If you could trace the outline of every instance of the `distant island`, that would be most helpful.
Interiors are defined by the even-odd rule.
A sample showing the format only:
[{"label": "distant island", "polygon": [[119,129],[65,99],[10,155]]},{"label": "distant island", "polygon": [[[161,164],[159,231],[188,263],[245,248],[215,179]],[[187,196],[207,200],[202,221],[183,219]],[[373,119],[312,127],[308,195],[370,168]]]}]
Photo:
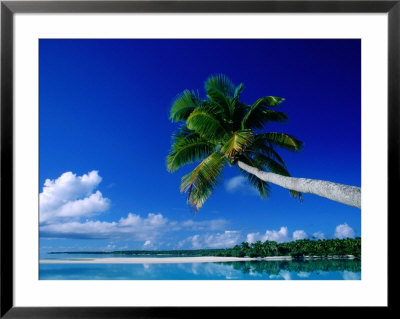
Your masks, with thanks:
[{"label": "distant island", "polygon": [[243,242],[239,245],[234,246],[233,248],[217,249],[174,250],[135,250],[113,251],[77,251],[51,252],[48,254],[97,254],[132,257],[136,256],[179,257],[200,257],[204,256],[227,257],[247,257],[251,258],[264,257],[281,257],[285,256],[295,258],[307,258],[311,257],[330,258],[361,258],[361,237],[356,238],[315,240],[305,239],[281,243],[274,241],[258,241],[254,243]]}]

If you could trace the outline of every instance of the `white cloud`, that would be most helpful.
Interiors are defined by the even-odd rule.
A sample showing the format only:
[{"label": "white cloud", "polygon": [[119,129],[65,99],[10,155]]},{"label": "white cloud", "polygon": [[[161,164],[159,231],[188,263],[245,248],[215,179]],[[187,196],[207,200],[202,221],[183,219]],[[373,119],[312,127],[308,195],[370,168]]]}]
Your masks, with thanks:
[{"label": "white cloud", "polygon": [[265,238],[263,241],[267,240],[270,241],[284,242],[289,240],[289,236],[288,229],[287,227],[281,227],[279,231],[272,230],[267,230],[264,237]]},{"label": "white cloud", "polygon": [[[81,176],[68,172],[53,180],[47,179],[44,184],[43,190],[40,196],[40,237],[45,238],[68,238],[91,239],[130,240],[146,247],[155,247],[155,242],[159,247],[161,238],[165,242],[164,234],[180,231],[192,231],[204,233],[190,236],[176,244],[179,247],[187,246],[193,248],[219,248],[232,247],[242,241],[242,232],[226,230],[229,223],[226,219],[200,220],[191,219],[184,221],[176,221],[170,220],[161,214],[150,213],[144,216],[131,213],[114,221],[106,221],[91,219],[96,215],[100,214],[108,210],[110,205],[110,200],[103,197],[100,191],[96,189],[102,180],[97,171],[92,171]],[[290,235],[287,227],[283,226],[278,230],[266,230],[265,234],[255,233],[247,233],[247,241],[251,243],[258,240],[283,242],[300,239],[309,237],[303,230],[296,230]],[[225,186],[228,191],[233,191],[249,189],[246,179],[240,175],[229,180]],[[346,224],[336,226],[335,237],[339,238],[354,237],[354,230]],[[315,231],[314,237],[323,239],[325,234]]]},{"label": "white cloud", "polygon": [[304,239],[308,238],[308,236],[306,232],[302,230],[297,230],[295,231],[294,231],[292,236],[293,238],[293,240],[297,240]]},{"label": "white cloud", "polygon": [[118,225],[122,227],[133,228],[143,228],[141,229],[150,228],[156,228],[164,226],[168,221],[169,220],[161,215],[163,214],[157,214],[149,213],[146,218],[142,218],[138,215],[130,213],[129,213],[127,217],[125,218],[121,218],[118,223]]},{"label": "white cloud", "polygon": [[202,248],[230,248],[234,246],[240,242],[241,237],[241,233],[238,231],[225,230],[223,233],[209,234],[201,235],[197,234],[189,237],[183,240],[178,243],[178,248],[182,248],[184,246],[191,248],[197,249]]},{"label": "white cloud", "polygon": [[254,242],[258,240],[260,240],[263,242],[269,240],[267,241],[285,242],[290,240],[289,232],[287,227],[282,226],[279,231],[275,230],[267,230],[264,235],[260,235],[260,233],[251,233],[247,235],[247,241],[250,242]]},{"label": "white cloud", "polygon": [[77,220],[82,217],[89,217],[106,211],[109,207],[109,199],[103,198],[100,191],[93,192],[98,185],[102,180],[97,171],[92,171],[81,176],[77,176],[71,172],[64,173],[58,178],[54,180],[46,179],[42,192],[39,196],[40,202],[40,220],[41,224],[46,223],[52,223],[58,221],[66,221]]},{"label": "white cloud", "polygon": [[146,240],[143,245],[143,247],[151,247],[151,245],[152,245],[150,240]]},{"label": "white cloud", "polygon": [[[110,222],[106,221],[92,220],[79,221],[59,222],[48,224],[44,224],[40,226],[40,237],[62,238],[97,239],[131,239],[137,241],[149,241],[153,244],[156,239],[158,239],[168,232],[174,232],[178,230],[191,230],[191,227],[205,231],[208,230],[214,230],[215,224],[227,225],[227,222],[218,221],[214,222],[213,220],[202,222],[201,227],[198,227],[195,222],[188,227],[185,222],[181,223],[176,221],[170,221],[161,214],[148,213],[146,217],[130,213],[125,217],[120,218],[118,222],[114,221]],[[206,229],[204,225],[211,225],[210,229]],[[203,245],[204,242],[198,243]]]},{"label": "white cloud", "polygon": [[235,176],[235,177],[228,179],[225,183],[225,188],[228,192],[232,193],[236,192],[240,192],[244,194],[257,194],[257,190],[252,187],[244,176]]},{"label": "white cloud", "polygon": [[130,213],[126,218],[122,218],[117,222],[93,221],[88,220],[83,222],[75,221],[42,225],[40,228],[41,236],[46,237],[60,238],[103,239],[111,238],[116,239],[127,238],[139,241],[143,241],[157,238],[168,230],[168,220],[160,214],[155,214],[149,213],[146,218]]},{"label": "white cloud", "polygon": [[229,248],[235,246],[239,241],[241,236],[239,231],[231,231],[227,230],[223,233],[218,233],[214,235],[210,235],[206,236],[205,240],[204,240],[207,247],[216,248]]},{"label": "white cloud", "polygon": [[201,246],[200,239],[199,241],[200,237],[199,235],[195,235],[191,237],[190,240],[192,244],[192,247],[197,249],[198,248],[202,247]]},{"label": "white cloud", "polygon": [[342,239],[349,238],[353,238],[355,235],[355,233],[353,229],[346,223],[342,224],[341,224],[336,227],[335,230],[334,236],[337,238]]},{"label": "white cloud", "polygon": [[312,237],[315,237],[317,239],[325,239],[325,234],[321,232],[314,232],[312,235]]},{"label": "white cloud", "polygon": [[259,232],[255,233],[249,233],[246,238],[246,242],[251,243],[255,243],[257,241],[262,239],[262,234],[261,236]]},{"label": "white cloud", "polygon": [[95,193],[85,198],[73,201],[67,202],[57,209],[53,211],[53,216],[60,218],[67,217],[65,218],[88,217],[98,213],[102,212],[108,209],[109,205],[108,199],[102,197],[102,195],[98,190]]},{"label": "white cloud", "polygon": [[306,232],[302,230],[297,230],[293,232],[292,236],[290,236],[288,229],[286,226],[282,226],[279,230],[268,230],[263,234],[258,233],[260,232],[255,233],[251,233],[247,234],[246,242],[253,243],[259,240],[263,242],[269,240],[267,241],[286,242],[291,240],[295,240],[308,238],[308,236]]},{"label": "white cloud", "polygon": [[246,179],[242,176],[237,176],[228,180],[225,185],[226,190],[233,192],[239,188],[243,187],[245,185]]},{"label": "white cloud", "polygon": [[[45,238],[68,238],[91,239],[123,239],[144,242],[145,247],[154,247],[155,240],[160,239],[165,233],[182,230],[187,231],[214,231],[226,229],[227,221],[222,219],[198,221],[190,220],[182,222],[172,221],[160,214],[149,213],[145,216],[129,213],[126,217],[122,217],[117,221],[105,221],[88,219],[94,215],[104,212],[109,208],[110,200],[101,196],[101,192],[96,189],[102,179],[95,170],[80,176],[67,171],[55,180],[47,179],[40,195],[40,237]],[[194,245],[196,245],[196,238],[194,238]]]}]

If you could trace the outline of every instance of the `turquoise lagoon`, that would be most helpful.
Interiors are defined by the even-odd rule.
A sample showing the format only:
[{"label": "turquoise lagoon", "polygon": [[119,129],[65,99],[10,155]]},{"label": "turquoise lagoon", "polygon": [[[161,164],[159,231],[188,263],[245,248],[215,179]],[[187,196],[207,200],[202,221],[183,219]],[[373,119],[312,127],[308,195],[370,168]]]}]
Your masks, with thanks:
[{"label": "turquoise lagoon", "polygon": [[[296,260],[274,261],[257,260],[253,261],[218,262],[194,263],[168,263],[152,264],[148,263],[138,264],[62,264],[39,264],[39,280],[46,280],[361,280],[361,260],[319,259],[317,260]],[[48,255],[44,259],[63,259],[92,258],[104,258],[104,255],[85,255],[81,254],[72,256]]]}]

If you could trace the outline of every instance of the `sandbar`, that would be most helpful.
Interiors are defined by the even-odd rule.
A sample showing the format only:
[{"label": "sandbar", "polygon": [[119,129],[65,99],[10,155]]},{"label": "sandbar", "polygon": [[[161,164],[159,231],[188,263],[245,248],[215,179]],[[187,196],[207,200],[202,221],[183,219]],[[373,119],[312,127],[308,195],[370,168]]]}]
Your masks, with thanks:
[{"label": "sandbar", "polygon": [[205,256],[203,257],[164,257],[158,258],[144,257],[110,258],[88,258],[54,259],[43,259],[39,261],[42,264],[152,264],[175,263],[196,263],[219,262],[253,261],[258,260],[290,260],[293,258],[289,256],[275,256],[259,258],[241,257],[225,257]]}]

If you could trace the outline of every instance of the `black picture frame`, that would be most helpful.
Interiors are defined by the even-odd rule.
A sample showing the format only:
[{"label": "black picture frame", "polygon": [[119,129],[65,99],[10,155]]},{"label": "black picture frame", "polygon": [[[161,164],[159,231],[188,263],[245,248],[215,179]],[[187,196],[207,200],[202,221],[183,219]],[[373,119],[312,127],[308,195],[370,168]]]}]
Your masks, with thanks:
[{"label": "black picture frame", "polygon": [[[212,308],[204,307],[194,309],[190,307],[155,307],[151,308],[137,307],[14,307],[13,301],[13,21],[15,13],[101,13],[135,12],[140,13],[149,12],[178,13],[203,12],[207,13],[220,12],[244,12],[248,13],[269,12],[297,13],[301,12],[320,13],[388,13],[388,19],[388,148],[388,218],[395,213],[397,191],[400,185],[399,172],[400,116],[400,0],[390,1],[370,0],[342,1],[317,0],[299,1],[265,0],[255,1],[167,1],[1,1],[1,198],[1,258],[0,262],[1,272],[1,299],[0,318],[11,318],[169,318],[188,317],[194,315],[206,315],[225,316],[230,309],[223,307]],[[265,307],[241,307],[234,310],[234,314],[248,316],[250,311],[261,310]],[[290,307],[286,309],[297,315],[309,313],[308,307]],[[388,247],[390,247],[390,227],[394,227],[393,223],[388,222]],[[392,304],[389,296],[387,307],[376,307],[387,312]],[[342,311],[339,307],[329,309],[332,314]],[[346,312],[352,311],[347,307]]]}]

